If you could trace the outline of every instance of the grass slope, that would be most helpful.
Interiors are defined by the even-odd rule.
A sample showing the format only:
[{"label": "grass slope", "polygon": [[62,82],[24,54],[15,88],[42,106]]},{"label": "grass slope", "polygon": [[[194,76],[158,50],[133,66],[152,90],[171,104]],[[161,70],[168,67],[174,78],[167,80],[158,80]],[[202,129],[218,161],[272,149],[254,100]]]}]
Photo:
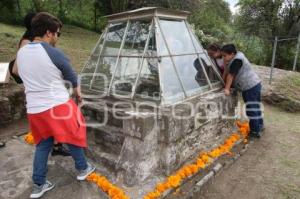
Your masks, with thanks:
[{"label": "grass slope", "polygon": [[[62,49],[65,53],[70,59],[73,66],[78,73],[82,67],[87,60],[98,39],[101,36],[97,33],[80,28],[74,26],[66,25],[62,29],[62,34],[59,41],[57,45],[58,48]],[[20,26],[16,26],[8,25],[0,23],[0,62],[8,62],[14,58],[16,54],[19,41],[25,30],[25,28]]]}]

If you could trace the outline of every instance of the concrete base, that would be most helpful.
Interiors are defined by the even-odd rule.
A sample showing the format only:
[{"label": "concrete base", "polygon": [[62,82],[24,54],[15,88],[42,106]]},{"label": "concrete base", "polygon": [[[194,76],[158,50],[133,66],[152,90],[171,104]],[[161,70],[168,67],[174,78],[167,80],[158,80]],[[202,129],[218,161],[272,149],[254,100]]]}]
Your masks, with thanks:
[{"label": "concrete base", "polygon": [[[138,108],[140,104],[130,104],[135,109],[129,109],[130,105],[123,105],[116,108],[113,100],[92,101],[84,106],[83,110],[89,125],[88,133],[89,139],[89,157],[93,159],[97,163],[98,167],[104,167],[116,176],[116,181],[120,181],[123,186],[134,187],[144,184],[154,176],[168,176],[202,151],[211,149],[223,142],[234,130],[235,109],[237,105],[237,96],[224,96],[223,91],[216,92],[194,98],[175,106],[159,106],[152,109],[148,107]],[[99,123],[105,124],[99,127]]]}]

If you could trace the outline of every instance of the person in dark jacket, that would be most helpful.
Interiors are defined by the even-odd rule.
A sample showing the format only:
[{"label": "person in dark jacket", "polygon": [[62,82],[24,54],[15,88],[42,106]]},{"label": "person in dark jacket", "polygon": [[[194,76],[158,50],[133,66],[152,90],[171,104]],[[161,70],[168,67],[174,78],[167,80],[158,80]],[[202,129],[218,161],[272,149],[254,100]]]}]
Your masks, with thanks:
[{"label": "person in dark jacket", "polygon": [[223,45],[221,51],[224,61],[227,66],[229,71],[225,83],[225,94],[230,96],[230,89],[232,85],[236,89],[242,93],[243,99],[246,105],[246,113],[250,121],[250,136],[253,137],[260,138],[264,129],[263,118],[261,108],[261,91],[262,87],[260,79],[253,69],[251,68],[251,64],[244,54],[236,50],[236,48],[233,44]]},{"label": "person in dark jacket", "polygon": [[[26,28],[26,30],[20,40],[18,45],[18,49],[19,49],[28,43],[32,41],[33,41],[33,36],[31,30],[31,22],[32,18],[37,14],[35,13],[28,13],[24,18],[24,24]],[[9,64],[9,70],[11,75],[18,84],[22,84],[23,82],[21,78],[19,76],[17,70],[17,66],[14,58]]]}]

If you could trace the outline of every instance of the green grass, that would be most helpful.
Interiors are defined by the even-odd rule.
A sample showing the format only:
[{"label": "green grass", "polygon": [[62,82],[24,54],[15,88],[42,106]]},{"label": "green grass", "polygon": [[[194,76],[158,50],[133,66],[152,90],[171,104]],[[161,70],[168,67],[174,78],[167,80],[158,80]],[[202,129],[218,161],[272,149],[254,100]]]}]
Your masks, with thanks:
[{"label": "green grass", "polygon": [[[70,59],[73,66],[78,73],[87,60],[91,52],[100,36],[99,34],[94,32],[73,26],[65,25],[62,29],[62,34],[57,45],[58,48],[62,49],[65,53]],[[24,27],[18,26],[7,25],[0,22],[0,62],[8,62],[14,58],[16,54],[19,41],[25,30]]]},{"label": "green grass", "polygon": [[280,82],[279,81],[276,85],[276,89],[280,89],[280,91],[288,97],[290,97],[296,100],[300,101],[300,73],[294,73],[290,75],[289,75]]}]

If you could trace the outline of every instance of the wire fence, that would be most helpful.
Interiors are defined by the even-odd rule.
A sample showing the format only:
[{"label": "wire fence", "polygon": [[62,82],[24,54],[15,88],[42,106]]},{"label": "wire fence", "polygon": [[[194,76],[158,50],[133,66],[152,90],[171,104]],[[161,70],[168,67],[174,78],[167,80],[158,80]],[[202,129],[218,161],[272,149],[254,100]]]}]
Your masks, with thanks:
[{"label": "wire fence", "polygon": [[276,63],[276,54],[279,42],[285,42],[294,40],[298,42],[297,43],[295,54],[293,66],[293,71],[296,71],[297,69],[297,63],[299,55],[300,45],[300,35],[299,33],[298,37],[285,37],[287,36],[282,37],[276,36],[274,40],[273,49],[272,59],[270,75],[269,84],[271,84],[273,79],[274,67]]}]

